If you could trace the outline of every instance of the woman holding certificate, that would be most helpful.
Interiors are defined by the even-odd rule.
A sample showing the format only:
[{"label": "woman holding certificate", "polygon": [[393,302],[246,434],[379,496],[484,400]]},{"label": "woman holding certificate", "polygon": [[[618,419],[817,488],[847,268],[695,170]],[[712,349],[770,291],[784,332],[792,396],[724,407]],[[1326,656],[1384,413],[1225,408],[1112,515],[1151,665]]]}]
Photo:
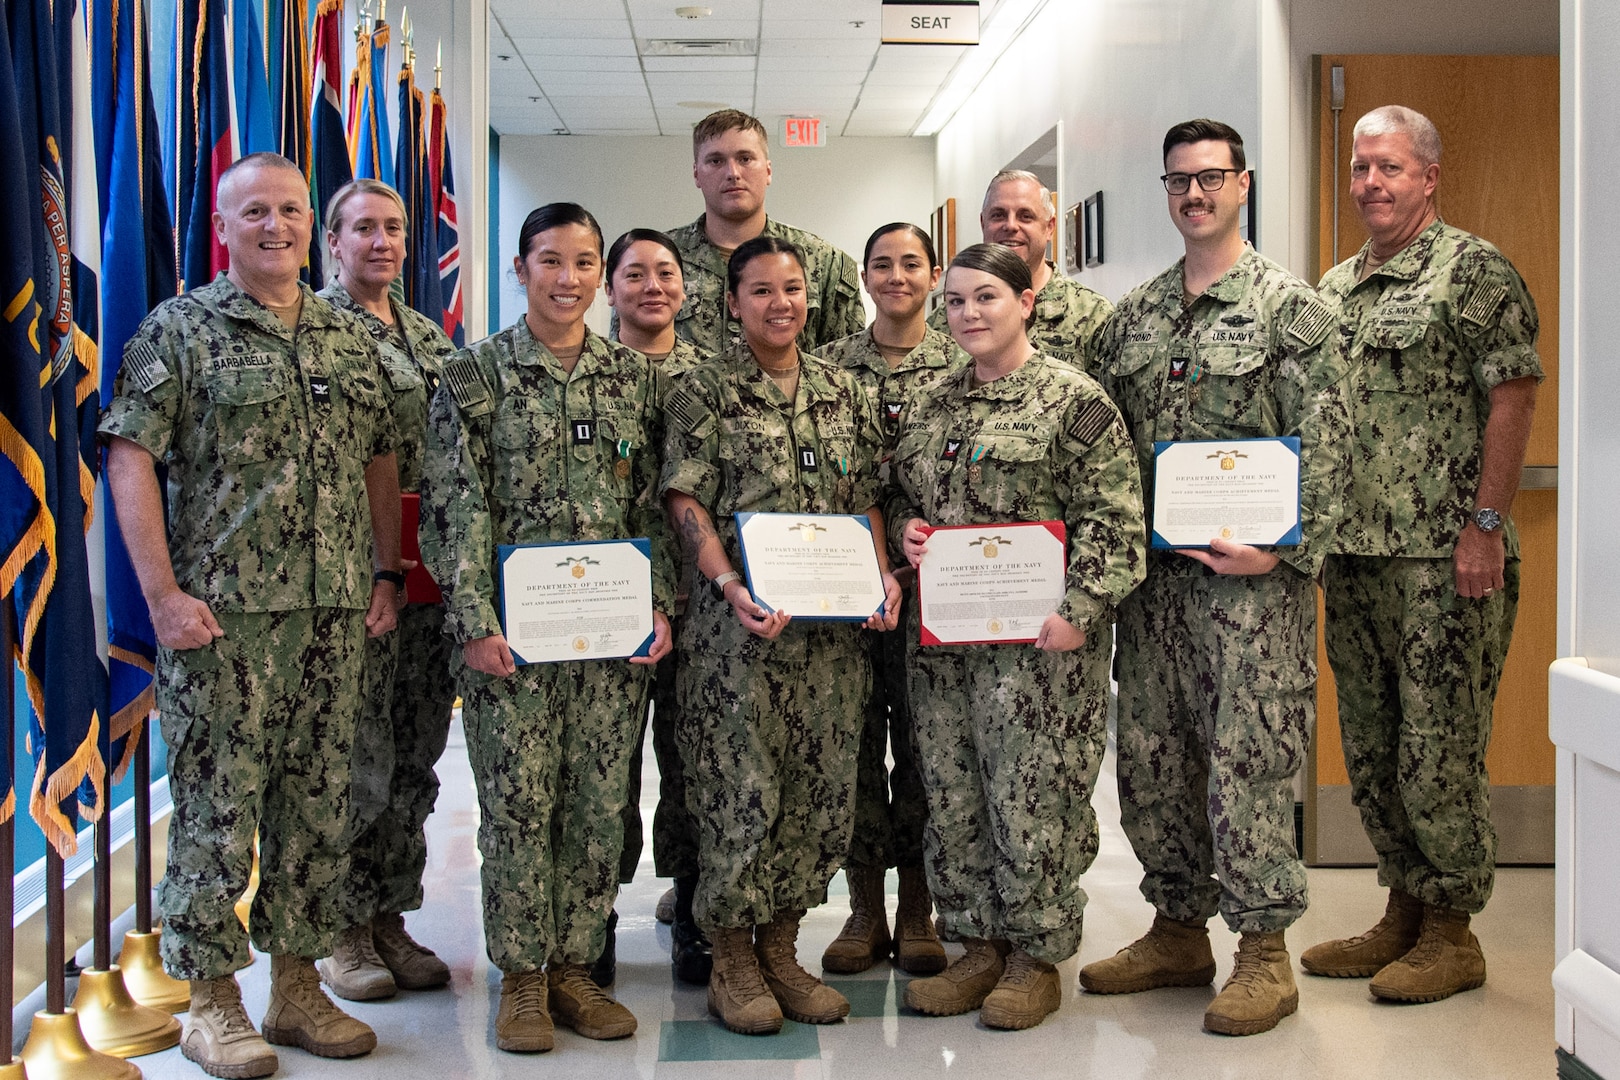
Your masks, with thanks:
[{"label": "woman holding certificate", "polygon": [[[1025,332],[1035,302],[1028,268],[1014,252],[1000,245],[975,245],[957,255],[946,274],[945,299],[949,329],[974,363],[910,403],[900,434],[886,507],[893,537],[922,576],[923,626],[909,628],[912,708],[929,811],[924,862],[942,934],[965,945],[966,953],[941,974],[907,984],[906,1005],[933,1016],[978,1010],[989,1027],[1015,1029],[1036,1026],[1060,1004],[1056,964],[1078,950],[1085,895],[1078,881],[1097,853],[1098,833],[1090,798],[1104,752],[1112,608],[1142,580],[1146,555],[1140,483],[1131,444],[1114,407],[1091,377],[1035,351]],[[1053,611],[1030,619],[1021,643],[927,645],[930,572],[948,568],[970,583],[983,577],[997,560],[1018,565],[998,591],[1010,592],[1021,579],[1054,574]],[[977,634],[946,636],[946,640],[995,640],[1007,620],[997,615],[980,621]],[[935,533],[935,527],[980,526]]]},{"label": "woman holding certificate", "polygon": [[[729,261],[726,304],[743,329],[743,348],[684,375],[669,396],[663,491],[673,521],[700,574],[682,626],[678,738],[699,838],[700,871],[695,900],[695,918],[714,944],[708,1007],[730,1030],[753,1034],[777,1032],[786,1016],[807,1023],[833,1023],[849,1013],[848,1000],[798,966],[795,949],[800,917],[826,897],[826,887],[849,845],[857,747],[869,674],[863,644],[854,624],[798,619],[758,605],[741,577],[738,513],[775,512],[801,515],[865,515],[881,538],[877,470],[882,447],[876,415],[852,374],[796,348],[807,315],[804,258],[792,243],[764,235],[739,246]],[[883,613],[865,620],[869,629],[893,628],[898,614],[899,586],[883,572]],[[877,567],[887,571],[881,544],[876,545]]]},{"label": "woman holding certificate", "polygon": [[[516,270],[528,307],[516,324],[462,351],[450,362],[431,406],[424,468],[422,553],[446,597],[446,632],[458,645],[455,668],[481,814],[479,833],[487,952],[503,975],[495,1032],[498,1049],[522,1052],[549,1051],[554,1041],[551,1015],[587,1038],[618,1038],[635,1031],[635,1017],[591,981],[587,966],[600,954],[615,894],[629,763],[645,713],[651,663],[667,653],[675,582],[668,531],[655,491],[663,433],[664,376],[646,356],[592,334],[583,319],[602,278],[603,236],[592,215],[573,203],[554,203],[531,212],[520,233]],[[582,546],[581,542],[650,539],[652,642],[644,657],[526,663],[512,642],[552,659],[542,628],[564,624],[562,649],[591,653],[606,634],[577,613],[635,576],[598,572],[624,558],[627,544]],[[561,604],[506,621],[500,613],[535,604]],[[645,616],[645,595],[625,609]],[[558,545],[503,551],[504,545]]]}]

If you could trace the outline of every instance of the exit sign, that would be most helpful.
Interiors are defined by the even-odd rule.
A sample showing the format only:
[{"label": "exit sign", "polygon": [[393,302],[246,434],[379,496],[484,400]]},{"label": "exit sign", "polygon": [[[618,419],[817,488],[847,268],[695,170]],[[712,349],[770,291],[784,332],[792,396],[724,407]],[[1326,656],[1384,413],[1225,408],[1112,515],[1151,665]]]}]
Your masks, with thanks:
[{"label": "exit sign", "polygon": [[929,2],[918,0],[883,0],[881,11],[882,44],[978,45],[980,32],[979,5],[975,0],[936,0]]},{"label": "exit sign", "polygon": [[783,117],[781,144],[786,147],[824,147],[827,141],[826,126],[820,117]]}]

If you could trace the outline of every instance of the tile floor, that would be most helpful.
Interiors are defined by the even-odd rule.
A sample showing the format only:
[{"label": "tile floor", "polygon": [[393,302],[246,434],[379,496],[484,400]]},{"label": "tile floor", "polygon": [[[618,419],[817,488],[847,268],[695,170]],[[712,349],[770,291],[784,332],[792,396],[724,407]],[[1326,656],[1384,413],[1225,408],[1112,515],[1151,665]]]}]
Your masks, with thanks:
[{"label": "tile floor", "polygon": [[[629,1040],[597,1044],[560,1029],[555,1051],[534,1057],[503,1054],[492,1047],[499,978],[482,951],[476,845],[477,807],[458,725],[440,767],[443,789],[431,829],[426,907],[409,917],[409,929],[448,960],[455,974],[449,990],[402,994],[395,1001],[351,1007],[379,1032],[379,1050],[353,1062],[326,1062],[291,1048],[282,1052],[279,1077],[381,1080],[508,1077],[639,1078],[646,1080],[877,1080],[938,1075],[995,1078],[1232,1078],[1238,1080],[1553,1077],[1553,876],[1548,869],[1503,869],[1490,908],[1474,923],[1491,965],[1486,987],[1431,1006],[1378,1004],[1360,981],[1299,978],[1301,1011],[1264,1036],[1232,1039],[1204,1034],[1199,1023],[1214,989],[1168,990],[1124,997],[1093,997],[1075,991],[1079,965],[1108,955],[1144,931],[1152,916],[1136,889],[1140,871],[1121,832],[1109,761],[1095,802],[1103,825],[1101,855],[1084,881],[1091,899],[1081,954],[1060,966],[1066,995],[1061,1010],[1035,1030],[1014,1034],[983,1029],[973,1016],[937,1019],[905,1014],[898,1007],[903,978],[887,967],[835,982],[854,1006],[847,1022],[820,1028],[789,1023],[778,1037],[733,1036],[706,1016],[704,991],[672,982],[667,960],[668,930],[653,921],[653,906],[668,882],[652,877],[650,843],[639,879],[620,894],[618,997],[637,1014],[641,1029]],[[1322,938],[1360,931],[1378,918],[1384,900],[1369,870],[1312,870],[1312,908],[1289,934],[1293,953]],[[806,918],[799,954],[812,967],[848,912],[841,875],[829,903]],[[201,1071],[172,1050],[136,1061],[152,1080],[199,1080]],[[263,1015],[269,963],[262,957],[241,975],[250,1016]],[[1213,922],[1221,981],[1229,970],[1236,937]],[[642,800],[650,824],[657,779],[649,750]]]}]

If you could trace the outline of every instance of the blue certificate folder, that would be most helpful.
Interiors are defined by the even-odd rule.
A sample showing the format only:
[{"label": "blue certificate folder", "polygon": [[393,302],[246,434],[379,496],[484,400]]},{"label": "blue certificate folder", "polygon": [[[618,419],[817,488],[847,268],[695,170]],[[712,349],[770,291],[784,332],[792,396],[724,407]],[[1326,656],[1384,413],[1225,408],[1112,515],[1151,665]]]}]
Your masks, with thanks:
[{"label": "blue certificate folder", "polygon": [[[502,620],[503,633],[506,633],[505,574],[506,564],[513,554],[525,550],[539,548],[564,548],[573,549],[611,545],[631,545],[646,558],[650,582],[651,554],[650,541],[646,538],[634,538],[623,540],[591,541],[573,541],[517,545],[497,545],[497,588],[501,599],[497,606],[497,613]],[[655,631],[647,636],[633,652],[619,656],[649,656],[655,635]],[[519,655],[515,647],[512,652],[515,664],[522,665],[534,662]]]},{"label": "blue certificate folder", "polygon": [[[1162,535],[1157,513],[1161,491],[1160,464],[1166,451],[1174,447],[1184,448],[1184,453],[1193,448],[1211,464],[1211,477],[1230,476],[1241,479],[1246,465],[1263,458],[1285,456],[1283,460],[1294,470],[1292,526],[1280,526],[1274,538],[1264,534],[1265,525],[1254,525],[1255,535],[1237,537],[1240,542],[1260,546],[1296,546],[1302,537],[1299,495],[1300,455],[1301,442],[1297,436],[1274,438],[1215,440],[1156,441],[1154,445],[1154,505],[1149,512],[1150,546],[1155,549],[1192,548],[1209,548],[1209,541],[1193,542],[1186,536],[1173,541]],[[1217,532],[1219,527],[1212,527],[1208,532]]]},{"label": "blue certificate folder", "polygon": [[[744,536],[746,523],[752,518],[781,519],[786,526],[809,520],[841,519],[858,525],[867,543],[873,543],[873,566],[876,572],[876,557],[870,520],[864,515],[791,514],[759,512],[740,512],[735,515],[746,583],[755,602],[768,613],[776,609],[760,596],[754,587],[755,575]],[[878,599],[875,609],[861,613],[837,614],[797,613],[793,615],[794,620],[863,622],[874,614],[882,614],[884,597],[880,571],[876,574]]]}]

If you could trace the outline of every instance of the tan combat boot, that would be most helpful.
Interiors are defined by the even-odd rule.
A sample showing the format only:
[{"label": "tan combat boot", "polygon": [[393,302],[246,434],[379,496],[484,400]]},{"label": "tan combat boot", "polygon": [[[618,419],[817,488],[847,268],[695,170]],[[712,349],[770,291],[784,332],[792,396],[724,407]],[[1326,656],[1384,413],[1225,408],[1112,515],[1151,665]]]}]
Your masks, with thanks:
[{"label": "tan combat boot", "polygon": [[376,953],[392,975],[395,984],[400,988],[411,990],[423,990],[441,987],[449,982],[451,975],[449,968],[433,951],[417,943],[405,930],[403,913],[378,914],[371,923],[372,939]]},{"label": "tan combat boot", "polygon": [[905,972],[915,975],[931,975],[943,971],[946,966],[946,954],[937,934],[932,912],[931,900],[922,866],[899,867],[899,904],[895,919],[894,946],[897,965]]},{"label": "tan combat boot", "polygon": [[547,975],[541,970],[503,973],[500,999],[495,1023],[496,1045],[499,1050],[517,1053],[534,1053],[550,1051],[555,1044],[554,1026],[548,1011]]},{"label": "tan combat boot", "polygon": [[676,896],[676,889],[672,886],[661,895],[655,906],[655,921],[667,925],[672,924],[675,916]]},{"label": "tan combat boot", "polygon": [[1152,926],[1143,937],[1123,948],[1112,957],[1086,965],[1080,970],[1079,983],[1086,991],[1098,994],[1120,994],[1135,993],[1163,987],[1196,987],[1213,982],[1216,972],[1207,926],[1201,921],[1184,922],[1172,919],[1162,913],[1156,913]]},{"label": "tan combat boot", "polygon": [[1389,892],[1385,913],[1372,928],[1354,937],[1323,942],[1303,951],[1300,966],[1312,975],[1343,978],[1371,976],[1412,950],[1417,942],[1423,919],[1424,904],[1409,894],[1392,888]]},{"label": "tan combat boot", "polygon": [[377,1046],[376,1034],[369,1026],[339,1010],[321,989],[320,979],[312,960],[290,955],[274,955],[271,959],[271,990],[263,1025],[264,1038],[272,1044],[297,1046],[317,1056],[332,1058],[350,1058],[368,1053]]},{"label": "tan combat boot", "polygon": [[587,1038],[605,1040],[627,1037],[635,1032],[638,1022],[628,1008],[618,1002],[594,982],[586,965],[554,963],[548,966],[547,979],[551,1012],[559,1022]]},{"label": "tan combat boot", "polygon": [[1002,976],[981,1006],[980,1019],[988,1027],[1006,1030],[1020,1030],[1034,1027],[1059,1008],[1061,1001],[1061,987],[1055,965],[1038,959],[1021,949],[1014,949],[1007,958]]},{"label": "tan combat boot", "polygon": [[209,1075],[234,1080],[268,1076],[278,1068],[277,1055],[254,1028],[243,1009],[240,988],[232,974],[211,980],[194,980],[190,982],[191,1000],[181,1045],[183,1056],[199,1065]]},{"label": "tan combat boot", "polygon": [[341,931],[334,942],[332,956],[316,961],[320,979],[339,997],[353,1001],[368,1001],[393,997],[397,991],[395,978],[374,947],[370,923],[361,923]]},{"label": "tan combat boot", "polygon": [[1405,955],[1380,970],[1369,984],[1373,994],[1384,999],[1409,1002],[1433,1002],[1483,985],[1486,977],[1486,965],[1478,939],[1470,930],[1470,915],[1461,911],[1426,904],[1417,945]]},{"label": "tan combat boot", "polygon": [[878,868],[845,866],[844,873],[848,883],[851,913],[837,937],[829,944],[822,957],[822,967],[828,971],[845,974],[864,972],[880,959],[887,958],[893,945],[886,918],[884,887],[884,869]]},{"label": "tan combat boot", "polygon": [[764,980],[784,1015],[801,1023],[826,1024],[835,1022],[848,1015],[850,1005],[845,997],[810,974],[796,960],[796,944],[803,911],[778,912],[769,924],[755,926],[755,950]]},{"label": "tan combat boot", "polygon": [[956,1015],[978,1009],[1000,980],[1004,972],[1006,958],[1011,950],[1010,943],[1000,939],[990,940],[969,938],[963,940],[965,953],[938,975],[910,981],[905,987],[904,1001],[908,1008],[928,1015],[941,1016]]},{"label": "tan combat boot", "polygon": [[710,1013],[721,1020],[728,1029],[739,1034],[773,1034],[780,1031],[783,1023],[782,1010],[764,981],[754,949],[753,936],[749,927],[710,930],[708,935],[712,945],[713,966],[708,986],[707,1002]]},{"label": "tan combat boot", "polygon": [[1203,1024],[1205,1030],[1220,1034],[1242,1036],[1260,1033],[1274,1028],[1280,1019],[1297,1011],[1298,995],[1282,931],[1268,933],[1246,932],[1241,934],[1232,974],[1205,1013]]}]

